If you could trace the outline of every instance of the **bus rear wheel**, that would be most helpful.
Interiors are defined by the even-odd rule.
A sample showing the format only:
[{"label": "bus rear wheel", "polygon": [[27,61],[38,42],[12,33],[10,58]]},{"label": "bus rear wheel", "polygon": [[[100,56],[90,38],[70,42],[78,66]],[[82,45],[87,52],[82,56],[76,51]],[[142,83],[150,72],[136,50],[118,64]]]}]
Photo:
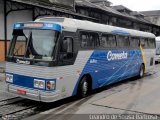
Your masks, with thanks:
[{"label": "bus rear wheel", "polygon": [[144,65],[142,64],[139,71],[139,78],[140,78],[144,77]]},{"label": "bus rear wheel", "polygon": [[86,76],[84,76],[81,81],[79,85],[78,96],[78,97],[83,98],[89,95],[90,91],[90,85],[88,84],[90,84]]}]

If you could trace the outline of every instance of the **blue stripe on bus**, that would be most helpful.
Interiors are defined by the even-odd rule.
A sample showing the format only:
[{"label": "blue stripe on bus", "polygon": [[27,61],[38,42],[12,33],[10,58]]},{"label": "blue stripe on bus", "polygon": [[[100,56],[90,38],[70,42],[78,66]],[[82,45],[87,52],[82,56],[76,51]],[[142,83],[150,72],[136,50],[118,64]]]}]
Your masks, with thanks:
[{"label": "blue stripe on bus", "polygon": [[[84,74],[90,74],[92,78],[92,89],[94,89],[120,81],[137,75],[139,74],[139,70],[142,63],[143,63],[141,51],[138,49],[134,49],[136,50],[121,50],[103,51],[99,51],[97,50],[93,52],[93,53],[86,64],[79,78],[72,94],[72,95],[76,95],[79,83]],[[127,59],[107,60],[107,56],[109,53],[110,52],[115,53],[120,55],[120,54],[124,52],[128,54]],[[122,56],[118,57],[121,58],[121,57]]]},{"label": "blue stripe on bus", "polygon": [[[15,84],[14,85],[20,86],[31,89],[43,90],[47,91],[51,91],[52,90],[47,90],[46,87],[46,82],[49,81],[55,81],[55,85],[56,83],[56,79],[49,79],[39,78],[27,76],[15,74],[13,74],[13,83],[9,83],[11,84]],[[44,80],[45,82],[45,89],[35,88],[34,85],[34,79],[40,80]],[[56,88],[53,90],[52,91],[56,90]],[[13,73],[9,73],[7,74],[11,74]]]},{"label": "blue stripe on bus", "polygon": [[110,33],[118,35],[129,35],[131,34],[123,30],[114,30]]}]

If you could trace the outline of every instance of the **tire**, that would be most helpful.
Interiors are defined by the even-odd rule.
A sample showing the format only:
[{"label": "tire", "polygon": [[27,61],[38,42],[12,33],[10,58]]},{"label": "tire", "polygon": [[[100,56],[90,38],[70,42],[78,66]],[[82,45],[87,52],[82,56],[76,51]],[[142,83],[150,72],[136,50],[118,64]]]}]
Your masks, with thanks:
[{"label": "tire", "polygon": [[144,65],[142,64],[139,71],[139,78],[140,78],[144,77],[144,74],[145,70],[144,72],[145,68],[144,70]]},{"label": "tire", "polygon": [[83,98],[89,95],[90,91],[90,87],[88,86],[90,86],[86,76],[84,76],[81,81],[79,85],[78,96],[78,97]]}]

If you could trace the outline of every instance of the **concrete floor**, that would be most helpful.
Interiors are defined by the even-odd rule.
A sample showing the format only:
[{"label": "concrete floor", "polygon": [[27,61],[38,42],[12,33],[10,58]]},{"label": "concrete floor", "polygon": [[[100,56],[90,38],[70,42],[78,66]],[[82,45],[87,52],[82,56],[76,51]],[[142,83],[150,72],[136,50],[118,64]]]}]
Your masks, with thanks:
[{"label": "concrete floor", "polygon": [[81,120],[90,119],[92,113],[93,114],[125,114],[123,115],[130,114],[154,115],[149,117],[151,117],[156,120],[157,116],[154,116],[155,115],[160,114],[160,92],[159,94],[160,88],[160,65],[156,65],[155,72],[154,74],[145,76],[144,78],[135,80],[136,79],[130,80],[128,80],[124,82],[115,84],[116,85],[107,86],[106,88],[102,89],[97,92],[86,98],[79,100],[73,101],[69,103],[64,103],[64,104],[52,109],[31,117],[27,118],[27,120],[29,119],[36,120],[53,120],[51,119],[58,120]]}]

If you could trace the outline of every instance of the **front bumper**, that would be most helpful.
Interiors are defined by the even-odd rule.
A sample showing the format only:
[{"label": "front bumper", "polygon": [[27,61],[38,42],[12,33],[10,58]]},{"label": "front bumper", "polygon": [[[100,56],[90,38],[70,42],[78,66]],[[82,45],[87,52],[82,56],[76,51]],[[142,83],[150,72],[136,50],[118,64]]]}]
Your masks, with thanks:
[{"label": "front bumper", "polygon": [[[52,102],[56,101],[60,99],[60,91],[56,91],[52,92],[54,91],[51,92],[33,89],[26,88],[18,86],[11,84],[7,84],[6,89],[8,92],[18,95],[21,97],[37,101],[46,102]],[[23,90],[27,93],[25,95],[19,94],[18,94],[17,90]]]}]

